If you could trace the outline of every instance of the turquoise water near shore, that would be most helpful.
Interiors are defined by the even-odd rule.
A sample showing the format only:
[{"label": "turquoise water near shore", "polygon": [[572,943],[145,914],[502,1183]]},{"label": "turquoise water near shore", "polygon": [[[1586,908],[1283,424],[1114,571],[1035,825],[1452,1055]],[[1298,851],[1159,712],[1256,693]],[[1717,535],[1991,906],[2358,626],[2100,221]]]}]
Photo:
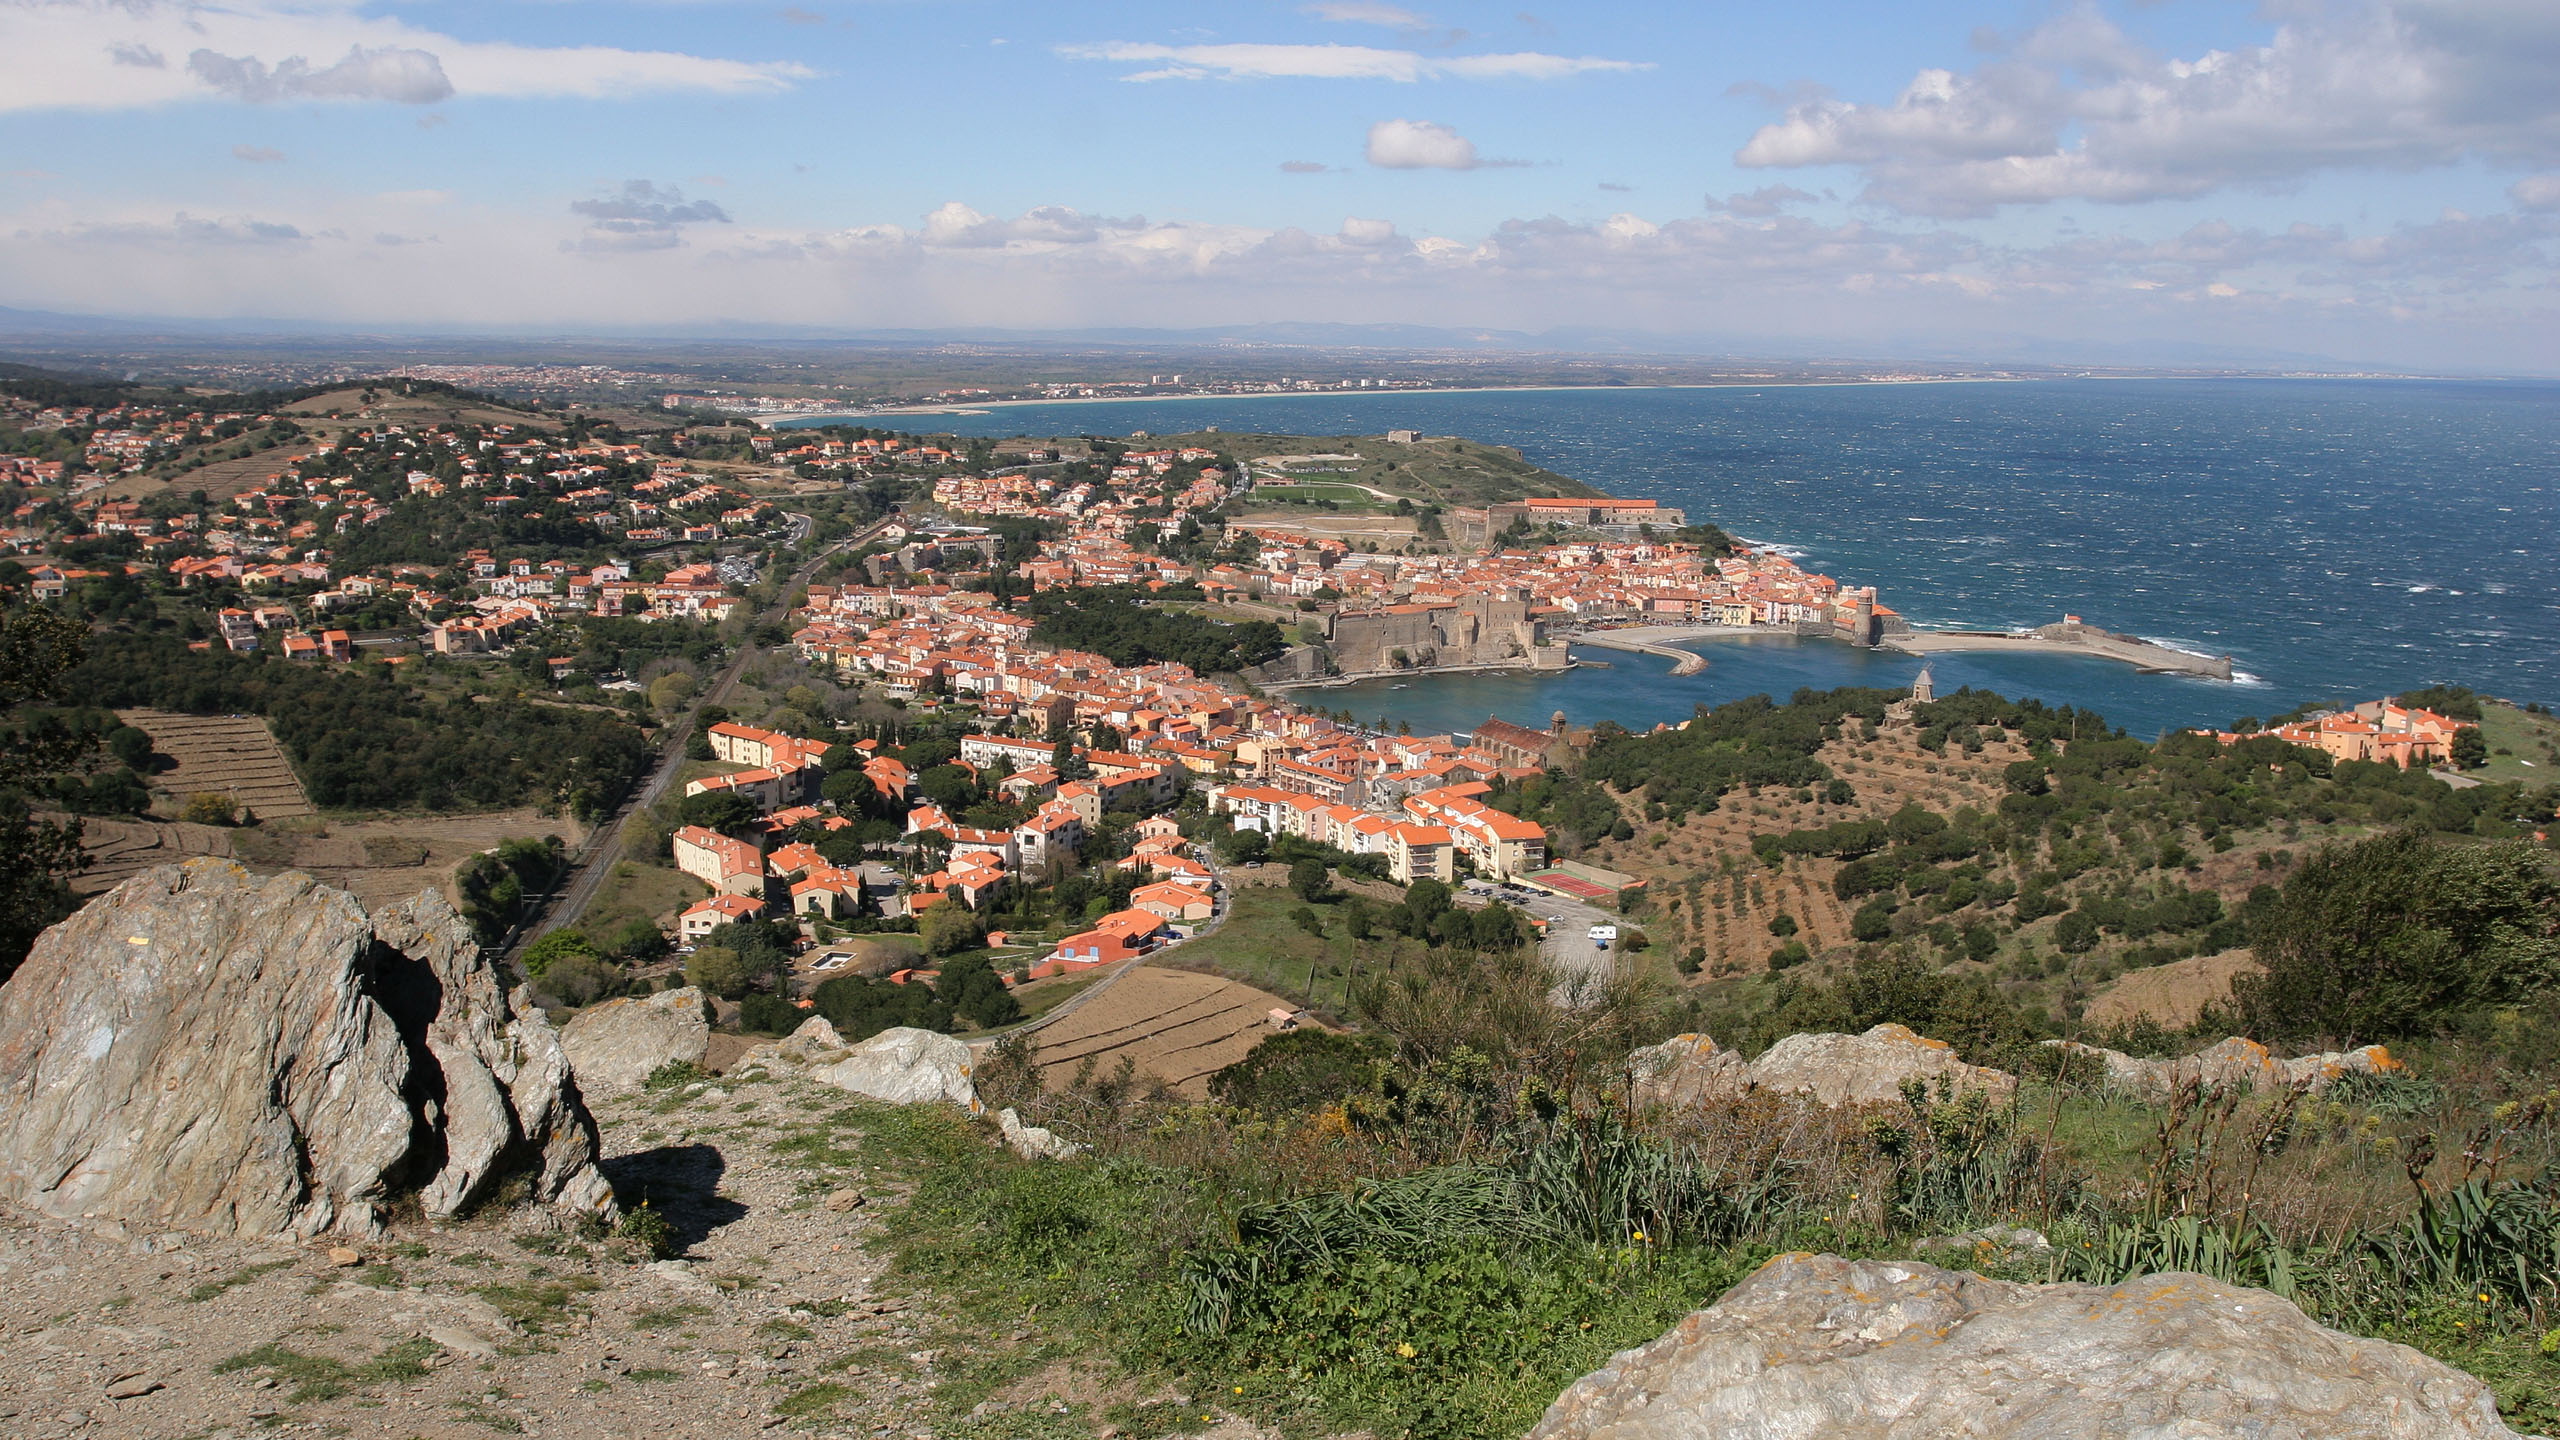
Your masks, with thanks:
[{"label": "turquoise water near shore", "polygon": [[[2094,708],[2137,735],[2443,681],[2523,700],[2560,701],[2560,385],[2542,382],[2092,380],[2015,383],[1293,396],[1014,407],[894,423],[967,435],[1176,433],[1213,425],[1230,432],[1373,434],[1398,426],[1516,446],[1532,461],[1620,495],[1657,498],[1853,583],[1870,583],[1917,625],[2008,628],[2079,613],[2094,623],[2204,653],[2233,655],[2242,681],[2142,675],[2123,665],[2062,655],[1946,655],[1931,660],[1942,693],[1968,683]],[[1685,718],[1698,702],[1848,683],[1907,684],[1919,661],[1773,637],[1702,642],[1708,670],[1676,678],[1661,658],[1594,651],[1613,666],[1544,677],[1458,676],[1299,693],[1307,701],[1433,731],[1472,726],[1490,712],[1541,724],[1553,710],[1636,725]]]}]

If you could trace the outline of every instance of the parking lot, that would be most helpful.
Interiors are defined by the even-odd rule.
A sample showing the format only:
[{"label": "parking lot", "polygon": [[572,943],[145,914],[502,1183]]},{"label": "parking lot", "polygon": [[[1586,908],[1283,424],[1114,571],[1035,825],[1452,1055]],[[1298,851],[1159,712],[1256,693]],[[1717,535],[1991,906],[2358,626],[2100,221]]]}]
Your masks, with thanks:
[{"label": "parking lot", "polygon": [[1523,888],[1498,887],[1462,891],[1462,899],[1480,905],[1496,898],[1550,923],[1542,952],[1559,977],[1558,996],[1563,999],[1573,987],[1603,984],[1617,973],[1618,948],[1603,951],[1588,935],[1593,925],[1620,925],[1620,916],[1585,903]]}]

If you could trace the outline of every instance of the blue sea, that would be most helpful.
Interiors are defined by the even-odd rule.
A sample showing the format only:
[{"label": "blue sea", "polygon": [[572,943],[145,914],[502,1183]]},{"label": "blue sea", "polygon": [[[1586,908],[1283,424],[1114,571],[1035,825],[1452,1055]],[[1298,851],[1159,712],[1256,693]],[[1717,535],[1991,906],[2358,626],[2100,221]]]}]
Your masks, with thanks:
[{"label": "blue sea", "polygon": [[[1932,662],[1941,693],[1969,684],[2089,707],[2137,735],[2446,681],[2519,700],[2560,700],[2560,386],[2548,383],[2283,380],[2088,380],[1766,388],[1628,389],[1236,398],[1020,407],[896,421],[903,428],[990,436],[1195,431],[1348,434],[1410,428],[1518,447],[1531,461],[1622,496],[1657,498],[1851,583],[1869,583],[1917,626],[2011,627],[2047,622],[2065,613],[2191,651],[2231,655],[2243,677],[2232,683],[2139,674],[2119,664],[2060,656],[1940,656]],[[1541,678],[1452,677],[1301,693],[1301,700],[1427,731],[1468,728],[1490,713],[1541,724],[1553,711],[1641,727],[1745,694],[1844,684],[1908,684],[1917,660],[1778,638],[1703,642],[1709,668],[1684,678],[1649,656],[1590,651],[1612,666]]]}]

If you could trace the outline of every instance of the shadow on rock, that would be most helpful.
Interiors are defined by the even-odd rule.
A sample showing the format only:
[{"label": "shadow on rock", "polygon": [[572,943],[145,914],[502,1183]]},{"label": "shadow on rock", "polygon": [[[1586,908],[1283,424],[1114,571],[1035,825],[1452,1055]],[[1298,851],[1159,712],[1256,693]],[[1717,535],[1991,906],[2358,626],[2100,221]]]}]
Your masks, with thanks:
[{"label": "shadow on rock", "polygon": [[625,1213],[645,1202],[669,1221],[678,1253],[708,1237],[713,1231],[746,1217],[747,1207],[716,1193],[727,1165],[718,1148],[704,1144],[685,1144],[659,1147],[607,1159],[601,1164]]}]

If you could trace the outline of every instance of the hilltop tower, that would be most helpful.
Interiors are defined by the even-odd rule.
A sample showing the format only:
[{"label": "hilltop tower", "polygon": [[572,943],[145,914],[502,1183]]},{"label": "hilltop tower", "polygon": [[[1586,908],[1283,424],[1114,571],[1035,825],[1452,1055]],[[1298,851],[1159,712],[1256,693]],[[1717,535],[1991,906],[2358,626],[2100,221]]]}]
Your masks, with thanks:
[{"label": "hilltop tower", "polygon": [[1926,704],[1934,701],[1934,681],[1931,669],[1925,664],[1914,681],[1910,695],[1913,704]]}]

